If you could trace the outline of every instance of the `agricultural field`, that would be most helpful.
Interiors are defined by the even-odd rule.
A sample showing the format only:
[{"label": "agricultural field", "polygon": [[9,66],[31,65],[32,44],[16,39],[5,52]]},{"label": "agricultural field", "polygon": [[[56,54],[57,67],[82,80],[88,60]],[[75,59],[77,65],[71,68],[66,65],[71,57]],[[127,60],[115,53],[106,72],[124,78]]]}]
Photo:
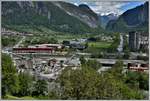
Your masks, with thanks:
[{"label": "agricultural field", "polygon": [[35,34],[32,36],[27,36],[25,41],[22,43],[26,46],[27,46],[31,44],[35,44],[50,43],[61,43],[65,40],[69,41],[74,39],[87,38],[91,37],[91,35],[89,34],[78,34],[64,33],[55,33],[51,34],[37,34],[39,35]]},{"label": "agricultural field", "polygon": [[89,47],[94,48],[103,48],[104,49],[109,48],[112,43],[110,42],[89,42],[88,45]]},{"label": "agricultural field", "polygon": [[90,53],[95,54],[106,51],[109,49],[112,43],[113,42],[103,42],[97,41],[99,42],[88,42],[88,48],[83,51],[86,52]]}]

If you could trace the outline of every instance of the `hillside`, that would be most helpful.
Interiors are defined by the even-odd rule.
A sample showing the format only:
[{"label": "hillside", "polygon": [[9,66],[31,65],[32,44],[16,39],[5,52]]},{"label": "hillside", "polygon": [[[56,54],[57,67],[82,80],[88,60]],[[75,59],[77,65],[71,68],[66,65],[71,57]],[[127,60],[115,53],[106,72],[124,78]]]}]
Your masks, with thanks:
[{"label": "hillside", "polygon": [[106,30],[118,32],[126,32],[135,30],[136,31],[143,31],[148,32],[148,7],[149,5],[147,1],[146,3],[145,3],[142,5],[136,7],[132,9],[128,10],[121,15],[120,16],[117,20],[109,21],[109,22],[106,27]]},{"label": "hillside", "polygon": [[102,29],[99,24],[98,22],[98,18],[97,14],[92,11],[87,5],[84,5],[76,6],[70,3],[59,1],[56,2],[56,1],[41,2],[37,1],[30,2],[28,1],[24,2],[18,1],[12,2],[6,1],[8,2],[2,2],[2,27],[4,27],[15,30],[19,31],[28,32],[41,32],[45,30],[50,30],[63,32],[76,33],[87,33],[98,32],[102,31]]}]

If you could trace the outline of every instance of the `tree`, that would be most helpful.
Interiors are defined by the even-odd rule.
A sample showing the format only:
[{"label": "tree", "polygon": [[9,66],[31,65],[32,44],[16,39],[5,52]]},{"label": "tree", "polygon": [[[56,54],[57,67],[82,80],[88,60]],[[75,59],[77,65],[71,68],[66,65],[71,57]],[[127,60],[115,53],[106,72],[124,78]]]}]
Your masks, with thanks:
[{"label": "tree", "polygon": [[45,96],[48,92],[48,85],[46,80],[39,80],[41,79],[37,80],[34,86],[34,90],[32,94],[34,96]]},{"label": "tree", "polygon": [[94,69],[95,70],[97,70],[101,68],[101,64],[99,63],[95,60],[88,60],[86,63],[86,65]]},{"label": "tree", "polygon": [[93,37],[89,37],[91,38],[88,38],[88,41],[96,42],[97,40],[97,39]]},{"label": "tree", "polygon": [[26,96],[31,95],[33,88],[32,90],[33,86],[33,78],[28,72],[25,72],[21,73],[18,75],[19,79],[19,89],[20,87],[18,94],[16,95],[21,96]]},{"label": "tree", "polygon": [[58,43],[58,39],[57,41],[56,38],[50,38],[49,40],[48,38],[48,43],[50,43],[54,44]]},{"label": "tree", "polygon": [[2,81],[2,85],[3,89],[1,89],[6,91],[1,91],[6,93],[4,94],[9,94],[16,95],[14,94],[18,93],[19,87],[18,83],[19,84],[18,78],[16,74],[8,73],[4,75],[3,76]]},{"label": "tree", "polygon": [[82,70],[78,69],[76,70],[68,69],[68,68],[64,70],[62,74],[59,79],[60,84],[62,88],[62,93],[61,98],[64,99],[94,99],[96,95],[97,90],[95,86],[100,79],[98,79],[98,74],[94,69],[90,68],[86,67],[88,68],[82,68]]},{"label": "tree", "polygon": [[54,99],[55,100],[59,99],[58,93],[57,95],[56,92],[52,91],[48,93],[48,98],[52,100]]},{"label": "tree", "polygon": [[4,98],[5,94],[8,94],[8,93],[12,94],[12,95],[17,93],[19,88],[18,76],[17,75],[16,68],[15,68],[9,55],[6,54],[2,54],[2,91],[4,94],[2,94]]},{"label": "tree", "polygon": [[116,77],[112,74],[108,72],[105,72],[101,74],[98,74],[98,72],[92,68],[87,66],[85,66],[80,69],[73,70],[69,68],[64,69],[58,80],[62,89],[61,95],[60,98],[63,99],[71,99],[75,100],[76,99],[80,100],[87,99],[93,99],[91,100],[98,99],[119,99],[142,99],[143,97],[140,93],[139,91],[134,90],[130,89],[127,85],[125,85],[123,81],[116,79]]},{"label": "tree", "polygon": [[139,87],[140,89],[149,90],[149,75],[145,73],[140,73],[139,77],[138,81],[139,79]]},{"label": "tree", "polygon": [[121,60],[117,61],[116,62],[112,68],[107,71],[109,72],[115,76],[115,77],[119,79],[123,79],[124,78],[123,69],[123,61],[119,61]]},{"label": "tree", "polygon": [[129,59],[130,55],[130,53],[129,49],[128,49],[124,51],[124,57],[125,59]]},{"label": "tree", "polygon": [[148,77],[149,79],[148,74],[140,72],[133,72],[131,71],[127,73],[126,76],[126,81],[125,82],[129,87],[137,89],[141,89],[148,90],[149,88],[148,83],[149,85],[148,81],[149,83]]},{"label": "tree", "polygon": [[85,44],[85,48],[88,48],[89,45],[87,41]]},{"label": "tree", "polygon": [[2,46],[8,46],[9,45],[9,41],[8,38],[3,38],[2,36]]},{"label": "tree", "polygon": [[80,60],[81,64],[84,65],[86,64],[86,61],[84,57],[82,56],[81,55]]},{"label": "tree", "polygon": [[63,65],[64,61],[62,59],[60,62],[60,67],[63,68]]},{"label": "tree", "polygon": [[140,93],[139,91],[135,90],[134,90],[130,88],[126,85],[125,85],[123,81],[116,79],[116,77],[112,74],[107,72],[105,73],[101,76],[101,81],[98,87],[100,95],[99,99],[105,99],[118,100],[116,99],[120,100],[135,99],[142,99],[143,97]]},{"label": "tree", "polygon": [[70,45],[70,41],[68,41],[64,40],[62,43],[64,45],[68,45],[69,46]]},{"label": "tree", "polygon": [[107,51],[110,52],[116,52],[117,50],[117,48],[120,42],[120,35],[121,34],[117,33],[116,32],[115,37],[112,43],[108,49]]}]

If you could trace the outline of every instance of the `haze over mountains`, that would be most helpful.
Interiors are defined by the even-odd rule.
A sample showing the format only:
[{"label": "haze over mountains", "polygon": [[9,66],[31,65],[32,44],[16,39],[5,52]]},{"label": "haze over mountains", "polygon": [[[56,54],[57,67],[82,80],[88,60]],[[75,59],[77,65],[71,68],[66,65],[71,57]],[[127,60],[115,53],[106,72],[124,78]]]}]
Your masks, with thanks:
[{"label": "haze over mountains", "polygon": [[14,1],[16,2],[2,2],[2,27],[4,27],[19,31],[32,32],[31,30],[37,30],[42,32],[44,27],[44,29],[50,29],[56,31],[74,33],[99,33],[105,30],[102,29],[106,27],[106,30],[111,31],[120,31],[124,32],[131,30],[137,30],[135,29],[147,31],[148,29],[148,3],[145,3],[145,4],[132,9],[125,12],[121,15],[119,17],[114,15],[115,14],[110,14],[106,16],[100,16],[93,11],[92,11],[88,5],[84,4],[77,6],[70,3],[65,2],[61,1],[56,1],[41,2],[37,1],[35,2],[31,2],[27,1],[25,2],[17,1],[19,2]]},{"label": "haze over mountains", "polygon": [[118,17],[118,15],[111,13],[112,14],[104,15],[99,15],[99,19],[100,21],[101,27],[105,29],[106,26],[110,20],[116,20]]}]

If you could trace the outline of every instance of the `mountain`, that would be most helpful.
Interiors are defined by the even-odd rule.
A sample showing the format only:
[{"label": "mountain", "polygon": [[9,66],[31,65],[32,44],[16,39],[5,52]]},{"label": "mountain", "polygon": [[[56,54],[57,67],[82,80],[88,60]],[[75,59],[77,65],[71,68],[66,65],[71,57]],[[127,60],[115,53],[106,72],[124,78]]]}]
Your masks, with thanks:
[{"label": "mountain", "polygon": [[105,29],[105,28],[107,24],[110,20],[115,20],[119,17],[115,14],[111,13],[112,14],[104,15],[99,15],[99,19],[100,21],[101,27]]},{"label": "mountain", "polygon": [[106,27],[106,30],[117,32],[123,32],[134,31],[132,30],[137,31],[143,31],[148,32],[148,23],[149,19],[148,14],[149,10],[148,12],[149,7],[147,6],[149,6],[148,2],[143,3],[145,4],[136,7],[132,9],[128,10],[121,15],[120,15],[118,19],[116,20],[109,21]]},{"label": "mountain", "polygon": [[7,1],[3,1],[2,4],[2,27],[4,27],[15,30],[28,32],[41,31],[41,32],[46,29],[50,29],[56,31],[64,32],[77,33],[85,33],[98,32],[102,30],[98,22],[98,18],[97,14],[92,11],[88,6],[83,4],[78,6],[73,5],[73,4],[61,1],[43,1],[45,2],[39,1],[15,1],[11,2]]}]

